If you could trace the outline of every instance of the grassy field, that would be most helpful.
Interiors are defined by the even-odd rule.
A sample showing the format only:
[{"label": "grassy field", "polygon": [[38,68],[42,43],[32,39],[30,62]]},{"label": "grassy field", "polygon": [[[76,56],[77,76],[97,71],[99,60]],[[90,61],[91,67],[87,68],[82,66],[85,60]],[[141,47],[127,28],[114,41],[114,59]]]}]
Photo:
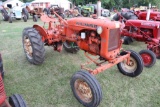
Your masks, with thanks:
[{"label": "grassy field", "polygon": [[[16,20],[11,23],[6,22],[2,21],[0,25],[0,51],[2,54],[4,64],[5,72],[5,78],[4,80],[6,92],[8,96],[14,93],[22,94],[27,103],[28,107],[83,107],[74,97],[71,91],[70,84],[70,79],[73,74],[80,69],[80,64],[85,62],[86,60],[83,54],[83,51],[80,51],[76,54],[71,54],[64,51],[64,50],[60,53],[56,52],[50,47],[45,47],[46,53],[45,61],[42,65],[38,66],[33,65],[28,62],[25,57],[22,46],[22,30],[26,27],[30,27],[34,24],[38,24],[43,25],[43,23],[39,21],[34,23],[30,18],[26,24],[23,20]],[[123,75],[119,72],[116,66],[113,67],[95,76],[100,83],[102,90],[103,94],[103,98],[101,103],[99,107],[160,107],[160,60],[158,60],[154,67],[150,68],[144,68],[144,69],[141,75],[135,78],[131,78]],[[145,44],[137,42],[135,42],[128,46],[123,45],[124,49],[130,49],[134,50],[138,52],[142,49],[146,48]]]}]

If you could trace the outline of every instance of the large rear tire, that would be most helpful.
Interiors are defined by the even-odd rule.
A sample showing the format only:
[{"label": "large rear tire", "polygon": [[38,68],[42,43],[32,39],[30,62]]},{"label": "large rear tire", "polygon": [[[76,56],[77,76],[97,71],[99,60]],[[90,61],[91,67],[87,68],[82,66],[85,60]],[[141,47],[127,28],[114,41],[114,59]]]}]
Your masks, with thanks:
[{"label": "large rear tire", "polygon": [[23,17],[23,21],[26,22],[27,22],[27,16],[25,14]]},{"label": "large rear tire", "polygon": [[81,70],[81,71],[76,72],[72,77],[70,83],[72,91],[76,99],[82,104],[86,107],[97,107],[100,103],[102,99],[102,91],[100,86],[96,78],[88,72],[86,71]]},{"label": "large rear tire", "polygon": [[156,56],[152,51],[148,50],[141,50],[139,53],[141,56],[143,60],[144,66],[150,68],[148,67],[152,67],[156,62]]},{"label": "large rear tire", "polygon": [[76,43],[72,42],[69,42],[67,41],[63,43],[63,46],[66,51],[72,53],[77,53],[79,50],[79,48]]},{"label": "large rear tire", "polygon": [[1,10],[3,20],[6,21],[10,20],[9,19],[9,16],[6,10],[4,9]]},{"label": "large rear tire", "polygon": [[44,43],[42,41],[41,36],[37,30],[33,28],[32,28],[28,27],[30,28],[25,28],[23,31],[23,35],[22,39],[23,47],[27,60],[31,63],[37,65],[42,64],[44,60],[45,54]]},{"label": "large rear tire", "polygon": [[[135,77],[141,74],[143,70],[143,62],[141,56],[137,53],[131,50],[128,51],[132,52],[130,54],[130,62],[128,66],[127,61],[127,59],[122,62],[118,63],[117,66],[120,72],[125,75],[132,77]],[[124,51],[123,51],[119,54],[121,55],[125,55],[128,53]]]},{"label": "large rear tire", "polygon": [[23,8],[22,11],[23,15],[26,15],[27,19],[29,19],[29,14],[27,9],[25,8]]},{"label": "large rear tire", "polygon": [[9,103],[11,106],[12,107],[27,107],[26,103],[22,96],[18,94],[15,94],[9,97]]}]

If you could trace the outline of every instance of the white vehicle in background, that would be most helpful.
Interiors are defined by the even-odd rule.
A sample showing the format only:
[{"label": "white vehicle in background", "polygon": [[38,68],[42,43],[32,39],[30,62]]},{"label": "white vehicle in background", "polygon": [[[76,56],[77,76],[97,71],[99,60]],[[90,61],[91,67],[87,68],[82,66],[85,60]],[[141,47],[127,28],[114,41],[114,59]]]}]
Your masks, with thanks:
[{"label": "white vehicle in background", "polygon": [[111,15],[109,10],[107,9],[102,9],[101,15],[104,17],[110,17],[110,15]]},{"label": "white vehicle in background", "polygon": [[11,4],[9,4],[8,3],[7,8],[5,8],[1,9],[1,11],[2,17],[4,21],[9,21],[9,23],[12,23],[13,19],[19,20],[22,19],[25,21],[23,22],[27,22],[27,14],[23,12],[22,11],[22,7],[18,6],[14,7],[13,8]]}]

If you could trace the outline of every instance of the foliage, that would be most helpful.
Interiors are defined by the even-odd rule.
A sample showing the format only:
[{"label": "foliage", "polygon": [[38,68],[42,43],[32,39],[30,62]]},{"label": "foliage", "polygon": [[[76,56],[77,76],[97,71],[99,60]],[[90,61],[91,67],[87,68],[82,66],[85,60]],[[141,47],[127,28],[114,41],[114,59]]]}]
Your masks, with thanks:
[{"label": "foliage", "polygon": [[[149,0],[101,0],[102,4],[102,6],[106,8],[111,9],[114,7],[121,8],[123,7],[128,8],[132,7],[133,5],[140,6],[148,6],[149,3],[151,3],[151,4],[156,6],[159,7],[160,7],[160,3],[159,0],[151,0],[153,1]],[[74,4],[79,5],[84,5],[90,3],[88,2],[94,3],[98,2],[96,1],[98,0],[69,0],[72,1]]]}]

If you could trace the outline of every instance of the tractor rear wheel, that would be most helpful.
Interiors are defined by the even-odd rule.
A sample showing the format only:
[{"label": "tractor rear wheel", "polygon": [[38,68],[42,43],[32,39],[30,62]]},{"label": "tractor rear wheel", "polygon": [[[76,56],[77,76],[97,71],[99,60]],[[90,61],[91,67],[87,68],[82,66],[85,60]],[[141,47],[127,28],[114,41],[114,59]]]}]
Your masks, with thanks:
[{"label": "tractor rear wheel", "polygon": [[37,22],[38,18],[38,16],[37,15],[33,15],[33,21],[36,22]]},{"label": "tractor rear wheel", "polygon": [[44,7],[43,13],[46,13],[44,14],[49,15],[50,13],[49,9],[45,8]]},{"label": "tractor rear wheel", "polygon": [[27,22],[27,16],[25,14],[23,17],[24,22]]},{"label": "tractor rear wheel", "polygon": [[76,43],[72,42],[69,42],[67,41],[63,43],[63,46],[66,51],[72,53],[77,53],[79,50],[79,48]]},{"label": "tractor rear wheel", "polygon": [[1,10],[3,20],[6,21],[10,20],[9,19],[9,16],[6,10],[4,9]]},{"label": "tractor rear wheel", "polygon": [[152,51],[148,50],[141,50],[139,53],[141,56],[143,60],[144,66],[147,67],[152,67],[156,62],[156,56]]},{"label": "tractor rear wheel", "polygon": [[43,63],[45,55],[45,51],[44,44],[42,41],[41,36],[37,30],[33,28],[32,28],[28,27],[30,28],[26,28],[23,30],[23,34],[22,41],[25,54],[28,61],[33,64],[38,65]]},{"label": "tractor rear wheel", "polygon": [[133,42],[133,39],[131,37],[125,36],[123,38],[123,44],[128,45]]},{"label": "tractor rear wheel", "polygon": [[72,91],[76,99],[82,104],[86,107],[97,107],[100,103],[102,99],[102,91],[100,86],[96,78],[88,72],[86,71],[81,70],[77,72],[72,76],[70,83]]},{"label": "tractor rear wheel", "polygon": [[[129,50],[130,52],[130,61],[128,65],[127,63],[127,59],[117,64],[117,66],[120,72],[125,75],[132,77],[135,77],[139,75],[143,70],[143,63],[142,59],[139,54],[131,50]],[[119,54],[121,55],[125,55],[128,53],[124,51],[123,51]]]},{"label": "tractor rear wheel", "polygon": [[26,15],[27,19],[29,19],[29,14],[27,9],[25,8],[23,8],[22,11],[23,15]]},{"label": "tractor rear wheel", "polygon": [[9,103],[11,106],[12,107],[27,107],[26,103],[22,96],[18,94],[15,94],[9,97]]}]

